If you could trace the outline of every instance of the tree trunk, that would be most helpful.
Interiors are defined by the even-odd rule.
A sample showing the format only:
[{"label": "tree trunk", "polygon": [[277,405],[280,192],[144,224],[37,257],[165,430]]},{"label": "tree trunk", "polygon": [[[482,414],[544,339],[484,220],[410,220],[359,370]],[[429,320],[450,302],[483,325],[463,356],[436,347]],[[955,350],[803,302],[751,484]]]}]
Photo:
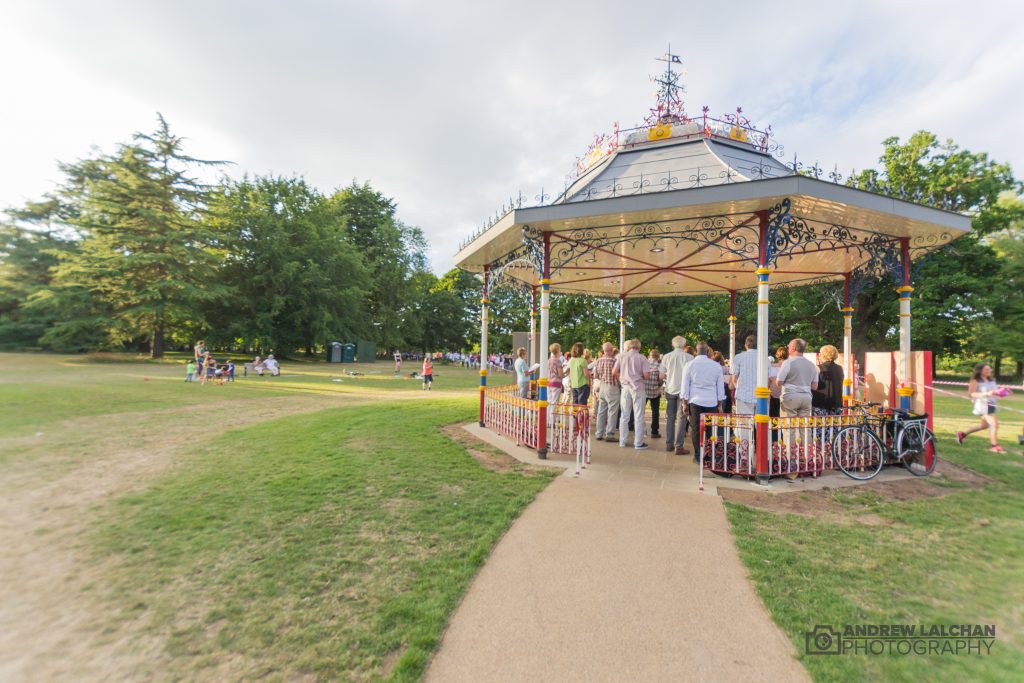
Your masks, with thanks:
[{"label": "tree trunk", "polygon": [[1002,359],[1002,354],[996,356],[993,368],[993,374],[994,378],[998,383],[1000,374]]},{"label": "tree trunk", "polygon": [[1016,383],[1020,383],[1024,382],[1024,360],[1018,360],[1016,364],[1016,370],[1014,379]]},{"label": "tree trunk", "polygon": [[162,321],[156,324],[153,334],[153,339],[151,353],[151,358],[156,359],[162,358],[164,354],[164,325]]}]

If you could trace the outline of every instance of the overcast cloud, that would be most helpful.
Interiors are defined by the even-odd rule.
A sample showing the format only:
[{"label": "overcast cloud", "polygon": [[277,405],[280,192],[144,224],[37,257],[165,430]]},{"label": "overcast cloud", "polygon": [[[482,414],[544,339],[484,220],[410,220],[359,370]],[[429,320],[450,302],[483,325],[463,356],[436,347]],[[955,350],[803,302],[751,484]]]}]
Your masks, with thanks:
[{"label": "overcast cloud", "polygon": [[157,110],[164,114],[194,157],[235,161],[228,174],[300,174],[325,192],[359,178],[398,200],[401,220],[422,227],[431,241],[431,261],[438,273],[450,267],[457,242],[520,189],[532,199],[542,188],[561,190],[565,175],[595,133],[639,122],[654,101],[649,79],[669,41],[687,69],[685,101],[693,115],[705,104],[723,114],[741,104],[754,123],[772,125],[788,156],[847,172],[876,163],[882,138],[926,129],[1024,170],[1020,115],[1024,107],[1024,4],[1012,2],[605,2],[487,2],[129,1],[56,2],[36,0],[0,8],[0,206],[16,205],[50,190],[59,178],[54,162],[87,155],[92,144],[108,149],[137,130],[152,130]]}]

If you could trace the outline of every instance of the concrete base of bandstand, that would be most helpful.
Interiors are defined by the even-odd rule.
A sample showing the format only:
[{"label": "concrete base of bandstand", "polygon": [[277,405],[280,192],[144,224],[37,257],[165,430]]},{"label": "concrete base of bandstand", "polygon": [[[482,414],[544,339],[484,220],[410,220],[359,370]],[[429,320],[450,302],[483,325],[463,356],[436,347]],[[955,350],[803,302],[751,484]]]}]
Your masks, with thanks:
[{"label": "concrete base of bandstand", "polygon": [[796,648],[773,622],[755,592],[735,549],[721,497],[715,495],[716,485],[766,489],[745,480],[705,481],[705,493],[698,492],[697,467],[690,456],[674,456],[655,449],[640,451],[603,442],[596,444],[590,466],[576,479],[574,459],[552,452],[544,462],[533,452],[473,424],[467,430],[525,462],[567,468],[523,513],[495,548],[453,616],[425,680],[434,681],[805,681],[809,678],[796,658]]},{"label": "concrete base of bandstand", "polygon": [[[591,462],[580,474],[581,479],[622,483],[634,483],[648,487],[685,492],[700,492],[700,470],[692,455],[679,456],[666,452],[664,439],[648,439],[649,449],[639,451],[630,446],[622,448],[616,443],[593,441]],[[717,495],[717,488],[733,488],[773,493],[786,493],[855,486],[865,483],[851,478],[838,471],[825,472],[817,477],[803,477],[791,480],[777,475],[762,485],[750,478],[735,476],[728,479],[705,470],[703,480],[705,492]],[[575,459],[565,454],[549,452],[546,460],[539,459],[535,450],[516,444],[511,440],[475,423],[463,426],[472,435],[497,447],[524,463],[566,468],[565,476],[575,477]],[[911,474],[901,467],[885,467],[873,481],[889,481],[914,478]],[[686,445],[692,452],[692,444]]]}]

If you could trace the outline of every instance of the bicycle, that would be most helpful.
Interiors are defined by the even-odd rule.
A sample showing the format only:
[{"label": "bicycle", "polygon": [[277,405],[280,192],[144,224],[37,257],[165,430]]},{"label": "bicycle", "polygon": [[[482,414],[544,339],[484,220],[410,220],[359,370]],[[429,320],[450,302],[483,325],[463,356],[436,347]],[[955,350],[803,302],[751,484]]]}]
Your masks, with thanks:
[{"label": "bicycle", "polygon": [[915,476],[927,476],[933,472],[938,461],[934,435],[926,426],[927,416],[896,409],[891,414],[881,414],[868,409],[880,406],[876,403],[863,403],[853,407],[865,417],[861,424],[843,427],[835,436],[832,443],[833,460],[846,475],[858,480],[869,480],[877,475],[887,460],[896,460]]}]

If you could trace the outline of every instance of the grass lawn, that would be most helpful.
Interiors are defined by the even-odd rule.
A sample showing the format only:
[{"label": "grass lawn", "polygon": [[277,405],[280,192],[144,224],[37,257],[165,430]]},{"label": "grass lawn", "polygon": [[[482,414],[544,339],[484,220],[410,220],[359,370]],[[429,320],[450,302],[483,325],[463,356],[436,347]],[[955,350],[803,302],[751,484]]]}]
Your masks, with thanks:
[{"label": "grass lawn", "polygon": [[[34,434],[52,424],[72,418],[128,412],[156,410],[194,405],[199,408],[228,400],[271,396],[361,394],[368,392],[417,391],[423,389],[420,381],[405,376],[396,378],[390,363],[357,365],[316,362],[283,362],[280,377],[242,377],[239,366],[235,383],[224,386],[185,384],[184,362],[138,362],[123,354],[98,354],[94,357],[0,353],[0,362],[5,370],[0,375],[0,437]],[[480,384],[477,371],[453,366],[437,365],[433,393],[474,389]],[[356,377],[346,375],[347,370],[359,373]]]},{"label": "grass lawn", "polygon": [[[832,519],[768,513],[732,503],[727,506],[741,555],[771,615],[791,638],[800,654],[805,652],[805,634],[817,624],[996,624],[997,640],[990,655],[928,656],[800,656],[813,678],[819,681],[999,681],[1024,680],[1024,533],[1024,459],[1016,442],[1024,415],[1002,412],[1001,440],[1010,453],[1000,456],[987,452],[987,437],[976,433],[961,447],[956,445],[955,432],[975,423],[968,401],[950,397],[935,398],[940,455],[994,479],[991,486],[913,502],[886,502],[875,496],[834,496],[849,506],[853,517],[861,511],[882,518],[886,523],[871,526]],[[1004,405],[1024,409],[1019,393]]]},{"label": "grass lawn", "polygon": [[[437,430],[438,425],[472,419],[472,406],[465,400],[430,400],[402,406],[370,405],[283,419],[237,433],[228,433],[201,448],[186,470],[156,483],[144,493],[123,498],[105,517],[96,534],[99,550],[119,560],[110,574],[113,590],[142,614],[146,627],[166,638],[168,658],[159,667],[182,677],[288,680],[309,673],[322,680],[374,678],[417,680],[437,643],[448,616],[497,539],[519,512],[550,479],[548,474],[528,476],[486,470]],[[224,652],[243,656],[239,671],[221,671]]]},{"label": "grass lawn", "polygon": [[[424,393],[416,380],[394,379],[390,365],[345,367],[362,372],[385,371],[350,379],[324,363],[284,364],[282,377],[241,380],[226,386],[184,384],[180,365],[51,355],[0,354],[0,492],[18,518],[0,529],[0,543],[29,554],[60,598],[19,597],[41,582],[38,576],[8,582],[0,591],[13,613],[52,613],[42,621],[61,635],[39,650],[39,662],[57,662],[66,679],[76,660],[59,645],[77,639],[90,663],[107,651],[116,662],[84,678],[197,680],[417,680],[422,673],[450,615],[492,547],[523,508],[549,482],[554,472],[519,466],[490,470],[440,431],[444,425],[470,421],[476,413],[477,372],[440,366],[433,393]],[[46,640],[37,630],[0,632],[3,651]],[[129,654],[121,670],[115,660]]]}]

